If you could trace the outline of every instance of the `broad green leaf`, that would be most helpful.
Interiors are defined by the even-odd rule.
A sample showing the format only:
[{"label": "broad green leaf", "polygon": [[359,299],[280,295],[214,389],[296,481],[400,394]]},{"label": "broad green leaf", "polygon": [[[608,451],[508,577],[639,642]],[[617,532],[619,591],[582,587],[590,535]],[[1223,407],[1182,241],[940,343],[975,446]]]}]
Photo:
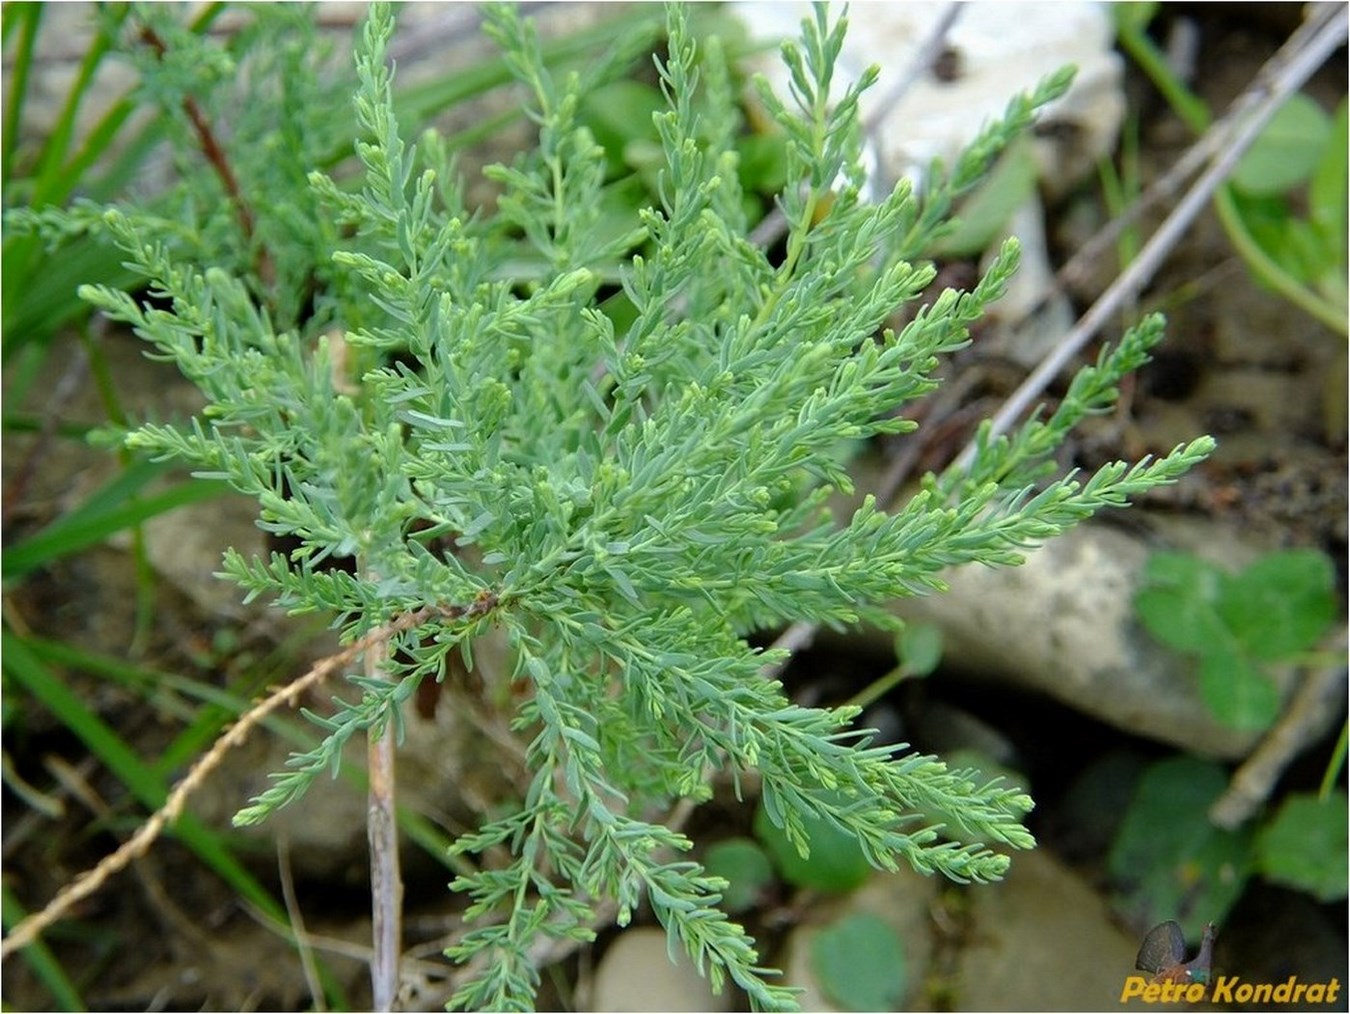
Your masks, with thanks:
[{"label": "broad green leaf", "polygon": [[645,240],[645,232],[634,228],[639,209],[646,207],[651,201],[639,176],[630,175],[606,186],[601,193],[600,211],[593,230],[597,243],[616,243],[627,238],[626,250]]},{"label": "broad green leaf", "polygon": [[1206,653],[1201,659],[1200,672],[1201,695],[1212,714],[1224,725],[1241,730],[1256,730],[1265,728],[1278,716],[1280,704],[1279,694],[1273,681],[1240,652],[1222,649]]},{"label": "broad green leaf", "polygon": [[595,139],[605,150],[605,157],[611,175],[616,175],[631,167],[625,158],[626,149],[635,140],[655,141],[660,140],[653,121],[654,114],[665,111],[666,103],[660,92],[652,86],[632,80],[618,80],[588,93],[581,102],[581,120],[590,129]]},{"label": "broad green leaf", "polygon": [[132,499],[120,504],[114,509],[104,509],[94,501],[89,502],[97,509],[80,510],[78,518],[62,519],[6,552],[3,558],[3,574],[6,579],[20,576],[51,560],[71,554],[101,541],[117,531],[127,528],[178,507],[218,496],[227,491],[226,483],[207,480],[190,480],[138,500]]},{"label": "broad green leaf", "polygon": [[1347,829],[1350,819],[1346,793],[1339,790],[1324,801],[1311,794],[1294,794],[1285,799],[1274,819],[1263,828],[1256,838],[1257,864],[1261,872],[1272,881],[1309,893],[1326,903],[1347,897],[1346,858],[1350,845]]},{"label": "broad green leaf", "polygon": [[706,871],[711,875],[723,877],[729,885],[723,894],[723,907],[730,913],[742,912],[754,907],[765,887],[773,881],[773,866],[762,848],[750,839],[737,837],[723,840],[709,847],[703,861]]},{"label": "broad green leaf", "polygon": [[804,858],[782,830],[775,825],[762,804],[757,810],[753,829],[784,879],[795,886],[833,892],[846,892],[857,888],[870,876],[872,868],[857,841],[823,820],[806,815],[802,817],[809,846],[809,855]]},{"label": "broad green leaf", "polygon": [[1335,614],[1334,573],[1330,559],[1320,552],[1305,549],[1276,552],[1261,558],[1237,576],[1225,582],[1217,606],[1219,614],[1243,647],[1253,658],[1265,660],[1283,659],[1312,647],[1327,629]]},{"label": "broad green leaf", "polygon": [[1225,643],[1227,634],[1215,609],[1226,576],[1218,568],[1190,554],[1156,553],[1148,559],[1143,574],[1143,586],[1134,599],[1136,611],[1147,630],[1160,641],[1177,650],[1201,654]]},{"label": "broad green leaf", "polygon": [[1231,177],[1232,186],[1244,193],[1258,195],[1280,194],[1309,179],[1327,147],[1332,131],[1330,118],[1310,97],[1300,93],[1294,95],[1283,105],[1237,165]]},{"label": "broad green leaf", "polygon": [[893,928],[877,915],[867,912],[855,912],[818,931],[811,940],[811,966],[820,986],[832,1002],[846,1010],[859,1011],[895,1011],[905,996],[908,979],[903,943]]},{"label": "broad green leaf", "polygon": [[1285,220],[1282,245],[1278,251],[1272,251],[1286,271],[1301,282],[1311,284],[1318,283],[1327,270],[1328,260],[1321,233],[1308,221],[1302,218],[1290,217]]},{"label": "broad green leaf", "polygon": [[907,624],[896,640],[897,657],[909,676],[925,676],[930,674],[941,661],[943,646],[942,632],[940,628],[932,624]]},{"label": "broad green leaf", "polygon": [[1227,775],[1218,764],[1188,756],[1179,756],[1153,764],[1141,778],[1109,857],[1109,870],[1128,913],[1142,923],[1152,924],[1171,918],[1179,922],[1189,938],[1198,938],[1206,921],[1220,922],[1241,894],[1251,866],[1251,834],[1246,831],[1228,831],[1213,826],[1208,819],[1208,808],[1226,788]]}]

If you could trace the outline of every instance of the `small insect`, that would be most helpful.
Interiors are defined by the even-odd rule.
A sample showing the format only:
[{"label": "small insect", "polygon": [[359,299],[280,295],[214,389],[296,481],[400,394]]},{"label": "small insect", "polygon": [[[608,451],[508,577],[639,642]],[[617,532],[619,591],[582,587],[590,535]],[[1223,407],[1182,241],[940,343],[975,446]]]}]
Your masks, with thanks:
[{"label": "small insect", "polygon": [[1153,974],[1151,982],[1156,983],[1168,982],[1179,983],[1195,982],[1208,984],[1211,972],[1213,945],[1217,930],[1212,922],[1205,926],[1199,951],[1194,959],[1186,963],[1186,946],[1183,932],[1177,923],[1170,920],[1155,926],[1146,936],[1136,958],[1136,968]]}]

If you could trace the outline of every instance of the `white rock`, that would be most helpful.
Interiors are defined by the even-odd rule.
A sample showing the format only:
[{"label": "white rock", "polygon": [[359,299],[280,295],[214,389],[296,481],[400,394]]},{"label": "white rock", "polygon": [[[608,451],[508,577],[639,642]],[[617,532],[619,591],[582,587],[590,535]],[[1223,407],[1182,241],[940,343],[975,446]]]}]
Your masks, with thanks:
[{"label": "white rock", "polygon": [[[986,123],[1002,114],[1012,94],[1032,88],[1040,79],[1071,63],[1079,68],[1072,90],[1042,113],[1042,123],[1060,128],[1044,132],[1035,143],[1044,187],[1052,194],[1061,193],[1093,168],[1097,159],[1112,149],[1125,111],[1120,57],[1112,49],[1113,35],[1107,5],[1083,2],[1032,3],[974,2],[965,4],[946,38],[956,71],[955,80],[939,80],[930,70],[885,114],[877,131],[883,169],[891,180],[922,171],[935,156],[949,163]],[[859,4],[849,7],[849,30],[837,71],[836,96],[871,64],[881,67],[880,81],[861,99],[862,116],[869,117],[900,76],[906,74],[919,49],[945,12],[947,3],[912,2]],[[810,15],[807,3],[766,4],[743,2],[731,5],[757,38],[798,37],[801,19]],[[762,65],[777,93],[786,97],[788,74],[775,54]]]},{"label": "white rock", "polygon": [[[1047,252],[1043,210],[1039,198],[1034,196],[1017,210],[1008,224],[1009,234],[1016,236],[1021,244],[1021,257],[1018,269],[1008,284],[1005,294],[989,307],[990,320],[1000,341],[999,352],[1030,371],[1049,353],[1074,323],[1073,310],[1066,297],[1060,294],[1046,302],[1044,308],[1039,305],[1053,284],[1055,273]],[[993,256],[986,256],[986,269]]]},{"label": "white rock", "polygon": [[[1191,661],[1152,640],[1134,614],[1133,601],[1150,548],[1143,541],[1101,524],[1083,524],[1030,553],[1022,566],[1013,568],[961,567],[943,575],[951,587],[947,593],[899,600],[891,608],[905,619],[938,624],[944,632],[944,661],[965,671],[1044,693],[1116,727],[1174,745],[1203,756],[1226,758],[1244,756],[1259,736],[1220,725],[1202,701]],[[1178,526],[1171,525],[1169,540],[1159,540],[1155,547],[1180,546],[1234,568],[1251,551],[1235,539],[1227,541],[1210,527],[1206,545],[1184,546]],[[1291,691],[1293,672],[1273,667],[1270,673],[1283,695]]]},{"label": "white rock", "polygon": [[659,928],[642,927],[625,931],[607,949],[597,968],[590,1009],[598,1012],[639,1011],[726,1011],[731,1009],[731,989],[724,987],[722,995],[714,994],[682,949],[678,949],[672,962],[665,932]]}]

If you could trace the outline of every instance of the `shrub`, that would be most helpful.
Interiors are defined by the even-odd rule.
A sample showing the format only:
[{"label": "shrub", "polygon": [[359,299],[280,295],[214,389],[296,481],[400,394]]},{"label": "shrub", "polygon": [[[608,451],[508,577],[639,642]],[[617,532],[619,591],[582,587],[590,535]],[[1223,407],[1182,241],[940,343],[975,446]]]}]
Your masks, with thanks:
[{"label": "shrub", "polygon": [[[660,202],[619,231],[602,215],[606,160],[577,111],[607,67],[553,79],[530,26],[506,8],[489,10],[486,27],[529,96],[539,147],[487,173],[503,189],[494,214],[471,212],[436,136],[408,148],[397,126],[386,54],[393,14],[376,4],[357,48],[360,190],[321,173],[259,172],[271,150],[237,148],[261,191],[223,194],[217,176],[196,176],[181,218],[86,205],[28,220],[47,231],[104,230],[124,251],[142,289],[84,288],[85,298],[138,333],[204,391],[209,407],[187,427],[146,423],[125,438],[140,453],[183,460],[258,500],[264,530],[299,541],[296,550],[262,561],[227,552],[224,573],[293,612],[328,611],[349,643],[384,627],[391,632],[380,671],[348,677],[361,693],[321,718],[323,744],[302,755],[235,819],[259,822],[336,764],[348,738],[398,736],[403,703],[496,625],[509,643],[515,668],[488,692],[517,702],[512,726],[527,742],[532,781],[523,799],[454,845],[466,857],[504,849],[512,857],[456,879],[472,927],[449,953],[474,967],[451,1003],[474,1010],[529,1006],[539,979],[530,950],[542,938],[591,940],[600,899],[616,899],[622,925],[645,898],[656,917],[716,983],[729,974],[761,1009],[790,1006],[791,992],[767,982],[750,938],[717,907],[725,883],[683,857],[691,842],[661,818],[675,801],[707,799],[712,773],[760,775],[765,813],[802,850],[809,821],[853,837],[870,863],[983,882],[1000,877],[1010,861],[984,844],[957,844],[912,814],[949,813],[965,839],[1028,849],[1025,793],[871,741],[851,724],[859,709],[797,707],[761,669],[782,655],[752,648],[747,635],[791,621],[892,623],[885,600],[942,589],[941,570],[959,564],[1016,565],[1024,551],[1094,513],[1177,477],[1210,450],[1204,438],[1159,460],[1107,465],[1084,481],[1053,473],[1050,454],[1082,415],[1109,407],[1119,378],[1145,361],[1162,325],[1151,317],[1076,377],[1056,411],[1003,438],[982,429],[970,467],[934,477],[892,514],[871,499],[838,523],[825,508],[833,490],[851,491],[847,453],[861,439],[914,429],[896,410],[934,388],[937,358],[956,349],[1016,268],[1017,246],[1009,241],[971,292],[945,291],[896,333],[885,324],[935,277],[922,255],[949,226],[952,203],[1070,79],[1062,72],[1012,102],[951,170],[865,203],[858,98],[876,72],[829,100],[845,25],[818,10],[783,54],[792,72],[794,110],[761,86],[760,97],[787,140],[786,252],[776,261],[751,242],[736,172],[737,117],[727,65],[716,41],[697,47],[682,7],[670,8],[668,56],[658,65],[667,107],[653,116],[662,151]],[[621,328],[599,306],[616,280],[628,304]]]}]

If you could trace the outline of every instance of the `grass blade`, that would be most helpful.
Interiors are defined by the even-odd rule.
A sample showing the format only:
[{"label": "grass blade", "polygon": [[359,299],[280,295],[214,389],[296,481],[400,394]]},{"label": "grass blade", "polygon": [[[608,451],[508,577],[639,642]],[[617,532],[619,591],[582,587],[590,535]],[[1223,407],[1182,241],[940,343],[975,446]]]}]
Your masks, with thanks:
[{"label": "grass blade", "polygon": [[25,100],[37,33],[43,10],[42,4],[12,4],[4,8],[4,28],[6,39],[17,23],[20,30],[9,87],[8,101],[5,107],[3,123],[3,153],[0,157],[0,170],[6,189],[13,178],[13,162],[19,139],[19,116]]},{"label": "grass blade", "polygon": [[[46,944],[39,941],[23,951],[24,958],[51,995],[54,1008],[67,1011],[83,1011],[88,1010],[78,991]],[[0,888],[0,917],[6,932],[28,914],[6,885]]]},{"label": "grass blade", "polygon": [[113,507],[98,503],[98,493],[78,511],[59,520],[30,538],[6,551],[0,564],[0,573],[6,579],[21,576],[50,561],[66,556],[104,540],[113,533],[179,507],[216,497],[229,490],[225,483],[211,480],[189,480],[157,494]]},{"label": "grass blade", "polygon": [[[2,636],[4,672],[31,693],[59,719],[119,780],[143,806],[154,811],[167,800],[168,788],[110,726],[87,708],[37,656],[22,638],[5,629]],[[265,888],[236,860],[220,836],[209,830],[188,814],[183,814],[170,831],[237,891],[284,927],[288,924],[284,911]]]}]

